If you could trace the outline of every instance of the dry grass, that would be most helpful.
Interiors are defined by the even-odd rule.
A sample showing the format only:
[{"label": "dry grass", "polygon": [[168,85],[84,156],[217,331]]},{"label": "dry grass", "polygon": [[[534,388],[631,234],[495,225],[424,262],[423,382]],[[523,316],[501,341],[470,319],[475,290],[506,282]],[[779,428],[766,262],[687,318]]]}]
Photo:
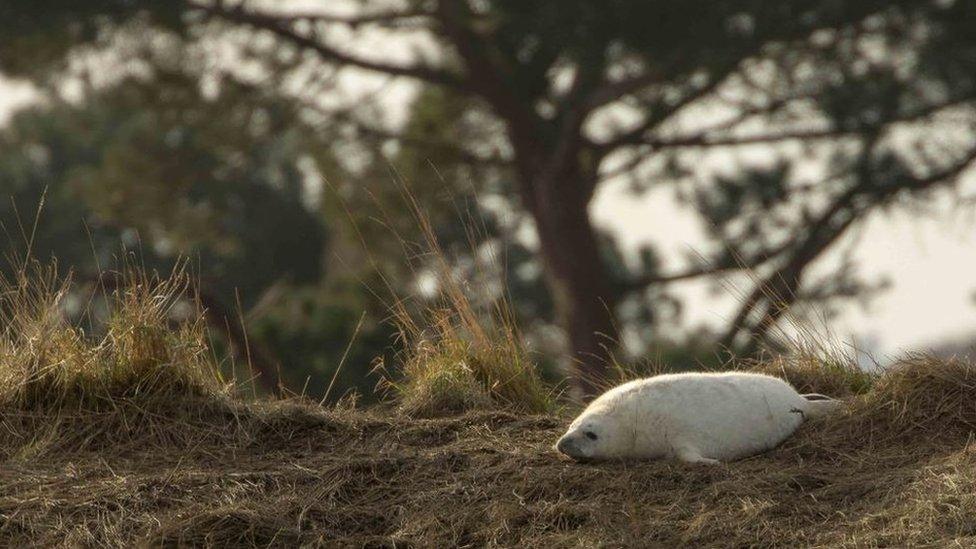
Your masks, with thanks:
[{"label": "dry grass", "polygon": [[[436,295],[428,298],[419,312],[410,301],[395,296],[391,307],[393,320],[398,328],[402,349],[394,365],[379,364],[378,369],[387,373],[387,387],[392,388],[399,400],[399,410],[413,417],[433,417],[479,409],[495,408],[524,413],[544,413],[554,408],[554,392],[542,382],[539,370],[519,333],[511,305],[505,294],[491,296],[482,288],[472,289],[467,277],[456,272],[454,264],[440,245],[428,215],[404,186],[403,197],[412,212],[423,241],[412,246],[418,250],[415,256],[407,256],[412,268],[423,268],[432,277]],[[487,250],[476,251],[477,222],[465,223],[473,256],[488,255],[485,266],[477,267],[476,279],[487,281],[498,275],[484,271],[500,269],[500,259]],[[420,265],[414,265],[416,258],[421,258]]]},{"label": "dry grass", "polygon": [[109,313],[104,336],[98,339],[88,338],[80,327],[69,325],[64,310],[72,296],[70,278],[60,283],[55,268],[38,268],[32,276],[22,275],[14,281],[0,282],[0,320],[5,328],[0,341],[0,406],[24,410],[81,408],[92,410],[111,408],[118,399],[134,400],[144,407],[191,397],[214,397],[226,389],[206,344],[206,333],[201,315],[174,328],[170,325],[171,309],[184,298],[188,278],[182,271],[164,279],[128,272],[122,290],[109,295]]},{"label": "dry grass", "polygon": [[[592,547],[702,546],[706,547],[971,546],[976,542],[976,449],[972,442],[975,366],[926,358],[907,363],[880,377],[872,390],[850,398],[849,411],[830,420],[807,425],[793,438],[773,452],[714,468],[665,462],[574,463],[560,458],[550,447],[568,418],[489,411],[425,420],[279,404],[242,408],[238,419],[249,436],[209,441],[194,446],[146,447],[120,455],[108,449],[98,453],[80,452],[0,468],[0,545],[187,545],[225,547],[292,546],[446,547],[451,546]],[[216,430],[230,422],[225,416],[211,419]]]},{"label": "dry grass", "polygon": [[801,393],[818,393],[840,398],[863,394],[870,391],[878,375],[860,368],[854,360],[842,357],[833,358],[804,353],[773,356],[759,360],[747,361],[736,365],[737,367],[782,378],[788,381]]},{"label": "dry grass", "polygon": [[902,446],[902,453],[907,453],[925,442],[938,444],[945,440],[959,441],[967,439],[976,429],[976,371],[972,362],[952,359],[946,360],[922,354],[917,354],[908,357],[877,377],[872,390],[852,400],[843,421],[837,422],[824,431],[824,436],[833,436],[843,440],[856,439],[866,445]]},{"label": "dry grass", "polygon": [[[416,334],[404,367],[412,369],[400,405],[419,415],[435,414],[448,404],[438,383],[461,385],[459,409],[493,407],[448,418],[421,419],[348,409],[328,410],[300,402],[242,402],[229,393],[206,346],[203,328],[193,315],[177,326],[168,321],[184,278],[161,280],[135,276],[112,299],[104,334],[94,338],[63,321],[69,290],[47,270],[44,276],[10,282],[1,294],[5,326],[0,362],[0,546],[144,546],[595,547],[702,546],[706,547],[969,546],[976,544],[976,365],[915,355],[888,371],[862,377],[841,361],[780,359],[752,366],[785,376],[805,390],[848,396],[845,412],[806,426],[773,452],[717,467],[690,466],[671,462],[617,462],[581,465],[562,459],[550,447],[570,417],[525,413],[524,379],[507,388],[503,381],[531,367],[527,361],[495,379],[511,362],[524,360],[524,351],[510,341],[480,347],[477,329],[449,314]],[[437,381],[451,372],[461,380]],[[539,381],[537,395],[550,395]],[[498,332],[482,330],[489,342]],[[463,400],[480,393],[482,402]]]},{"label": "dry grass", "polygon": [[399,398],[401,411],[415,417],[432,417],[485,408],[503,408],[524,413],[542,413],[550,410],[553,405],[552,391],[545,386],[521,341],[510,326],[496,324],[487,329],[476,316],[466,317],[459,315],[456,309],[432,311],[428,328],[401,315],[401,333],[407,349],[400,355],[402,378],[391,383]]},{"label": "dry grass", "polygon": [[106,294],[107,319],[93,330],[102,332],[97,338],[68,322],[66,310],[84,303],[84,294],[75,293],[69,277],[61,280],[55,267],[33,266],[10,280],[0,281],[0,320],[5,328],[0,337],[0,413],[3,419],[0,455],[27,460],[51,452],[108,444],[151,434],[163,443],[191,435],[190,423],[201,423],[209,415],[232,406],[228,399],[229,385],[220,378],[218,365],[208,349],[205,325],[198,310],[176,326],[171,323],[173,307],[193,307],[184,299],[189,277],[182,269],[165,278],[137,274],[133,269],[125,272],[120,290]]}]

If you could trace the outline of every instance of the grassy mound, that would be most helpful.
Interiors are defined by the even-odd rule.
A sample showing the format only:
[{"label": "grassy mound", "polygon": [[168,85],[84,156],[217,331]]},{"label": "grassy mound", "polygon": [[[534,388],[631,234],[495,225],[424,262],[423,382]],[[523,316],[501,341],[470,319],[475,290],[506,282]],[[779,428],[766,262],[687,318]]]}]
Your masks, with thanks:
[{"label": "grassy mound", "polygon": [[970,362],[953,359],[945,360],[923,355],[915,355],[904,360],[876,378],[873,389],[851,401],[843,420],[833,422],[820,432],[824,438],[833,437],[835,445],[856,443],[858,447],[877,446],[896,450],[903,454],[969,438],[976,429],[976,367]]},{"label": "grassy mound", "polygon": [[[229,385],[221,379],[219,368],[208,347],[204,321],[185,296],[189,278],[181,271],[166,279],[127,272],[119,290],[105,295],[102,322],[90,322],[97,337],[70,323],[66,310],[77,306],[82,297],[68,280],[60,281],[55,268],[40,268],[0,284],[0,321],[4,326],[0,345],[0,456],[25,460],[47,453],[101,447],[117,447],[126,443],[145,444],[148,436],[161,444],[172,444],[193,435],[193,424],[212,431],[210,419],[236,407],[229,399]],[[188,319],[173,325],[173,308],[189,306]]]},{"label": "grassy mound", "polygon": [[915,355],[883,373],[867,374],[839,362],[801,356],[772,359],[750,367],[789,379],[801,390],[844,397],[847,407],[837,415],[807,424],[781,447],[759,456],[713,468],[669,462],[619,462],[580,465],[563,459],[551,447],[571,417],[554,411],[553,400],[508,324],[484,322],[469,309],[456,307],[425,324],[405,324],[404,377],[396,382],[397,411],[328,409],[298,401],[246,402],[234,397],[207,345],[206,331],[187,295],[184,275],[163,279],[133,275],[106,299],[103,328],[94,335],[64,321],[75,295],[49,271],[7,283],[0,294],[0,313],[5,326],[0,345],[0,546],[369,546],[373,547],[458,546],[592,547],[597,546],[970,546],[976,544],[976,365]]},{"label": "grassy mound", "polygon": [[[328,410],[299,403],[238,404],[233,416],[215,415],[206,420],[217,433],[236,423],[236,436],[205,436],[167,446],[147,431],[143,445],[91,447],[45,454],[29,462],[7,459],[0,469],[0,544],[130,546],[134,545],[261,546],[534,546],[557,547],[628,546],[969,546],[976,542],[976,447],[970,442],[976,423],[976,365],[917,357],[873,378],[869,390],[847,398],[847,410],[829,419],[808,424],[782,446],[766,454],[716,467],[692,466],[669,462],[626,462],[578,464],[560,458],[550,447],[570,417],[479,410],[451,418],[421,419],[351,410]],[[189,431],[204,433],[201,423]]]}]

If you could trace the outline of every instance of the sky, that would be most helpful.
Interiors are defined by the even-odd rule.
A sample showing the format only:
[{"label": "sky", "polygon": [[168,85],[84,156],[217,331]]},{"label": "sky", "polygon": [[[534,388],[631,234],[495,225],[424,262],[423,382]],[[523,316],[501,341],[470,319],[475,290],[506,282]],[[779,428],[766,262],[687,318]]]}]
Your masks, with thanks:
[{"label": "sky", "polygon": [[16,109],[30,102],[32,97],[32,92],[30,86],[26,84],[11,81],[0,76],[0,125],[5,124],[9,118],[10,113]]},{"label": "sky", "polygon": [[[860,270],[869,280],[881,276],[889,277],[892,285],[865,308],[852,303],[818,330],[828,332],[835,344],[853,347],[882,363],[889,362],[908,350],[923,350],[931,346],[976,336],[976,203],[945,193],[926,214],[900,211],[888,214],[875,214],[864,221],[857,241],[841,242],[817,262],[821,267],[837,260],[840,250],[853,245]],[[689,250],[705,250],[706,240],[694,214],[676,203],[667,190],[653,191],[637,198],[625,191],[626,183],[610,181],[601,188],[591,208],[595,224],[616,233],[625,251],[637,249],[642,243],[651,242],[667,256],[685,256]],[[737,295],[733,287],[717,293],[708,290],[704,283],[692,282],[675,287],[686,300],[684,324],[675,333],[689,326],[725,326],[736,308]],[[0,124],[4,124],[12,110],[31,101],[30,87],[0,78]],[[976,177],[971,173],[963,187],[976,199]]]}]

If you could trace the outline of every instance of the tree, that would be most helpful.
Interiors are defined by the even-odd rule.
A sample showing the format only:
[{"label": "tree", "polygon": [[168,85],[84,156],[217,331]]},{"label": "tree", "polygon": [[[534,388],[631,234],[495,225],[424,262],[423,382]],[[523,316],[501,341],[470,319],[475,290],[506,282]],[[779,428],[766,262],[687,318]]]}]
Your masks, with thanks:
[{"label": "tree", "polygon": [[[797,301],[855,294],[864,288],[848,270],[828,281],[804,281],[807,267],[869,213],[958,180],[975,159],[971,124],[976,46],[969,31],[976,7],[966,2],[784,0],[775,3],[740,0],[673,2],[618,0],[610,2],[524,0],[355,2],[355,12],[297,12],[256,3],[202,2],[179,2],[184,18],[154,11],[149,3],[108,2],[110,18],[147,10],[170,28],[249,29],[282,45],[265,53],[315,60],[296,70],[350,70],[419,82],[468,101],[469,108],[487,114],[498,130],[478,142],[442,144],[462,163],[498,168],[501,181],[508,177],[519,206],[534,222],[549,292],[568,337],[584,390],[593,391],[587,380],[602,376],[615,330],[614,312],[618,304],[674,281],[752,268],[759,278],[722,341],[730,347],[752,349],[763,342],[788,305]],[[615,175],[632,176],[638,190],[658,181],[678,182],[688,200],[700,206],[720,244],[712,255],[675,273],[649,269],[618,280],[607,273],[603,248],[587,211],[601,183]],[[761,147],[780,160],[721,178],[698,169],[708,151]],[[381,58],[355,47],[357,37],[415,38],[422,38],[416,54]],[[328,120],[408,145],[403,128],[378,127],[348,107],[327,112]],[[804,180],[797,167],[804,148],[824,168],[817,181]],[[946,113],[957,113],[964,121],[945,120]],[[913,139],[902,139],[907,127],[916,131]]]}]

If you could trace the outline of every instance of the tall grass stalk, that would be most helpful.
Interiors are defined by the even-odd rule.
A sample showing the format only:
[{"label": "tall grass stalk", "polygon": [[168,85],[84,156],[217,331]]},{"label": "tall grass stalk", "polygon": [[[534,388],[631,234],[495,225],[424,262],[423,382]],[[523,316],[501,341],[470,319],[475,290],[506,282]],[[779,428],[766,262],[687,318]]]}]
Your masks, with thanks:
[{"label": "tall grass stalk", "polygon": [[[413,273],[423,270],[433,276],[435,295],[422,301],[394,294],[390,302],[391,318],[397,328],[401,350],[396,357],[396,364],[378,363],[378,369],[387,373],[385,385],[397,395],[401,411],[417,416],[443,415],[477,408],[500,407],[531,413],[545,412],[553,408],[553,393],[544,383],[519,331],[511,304],[505,289],[498,295],[488,295],[484,288],[472,289],[471,280],[461,277],[438,240],[430,218],[406,185],[400,183],[401,195],[414,218],[421,241],[409,244],[402,235],[395,235],[406,250],[419,248],[419,253],[406,255]],[[490,254],[484,265],[477,264],[476,279],[489,280],[505,269],[497,255]],[[470,252],[479,252],[477,242],[483,228],[475,219],[461,219],[466,231]]]}]

